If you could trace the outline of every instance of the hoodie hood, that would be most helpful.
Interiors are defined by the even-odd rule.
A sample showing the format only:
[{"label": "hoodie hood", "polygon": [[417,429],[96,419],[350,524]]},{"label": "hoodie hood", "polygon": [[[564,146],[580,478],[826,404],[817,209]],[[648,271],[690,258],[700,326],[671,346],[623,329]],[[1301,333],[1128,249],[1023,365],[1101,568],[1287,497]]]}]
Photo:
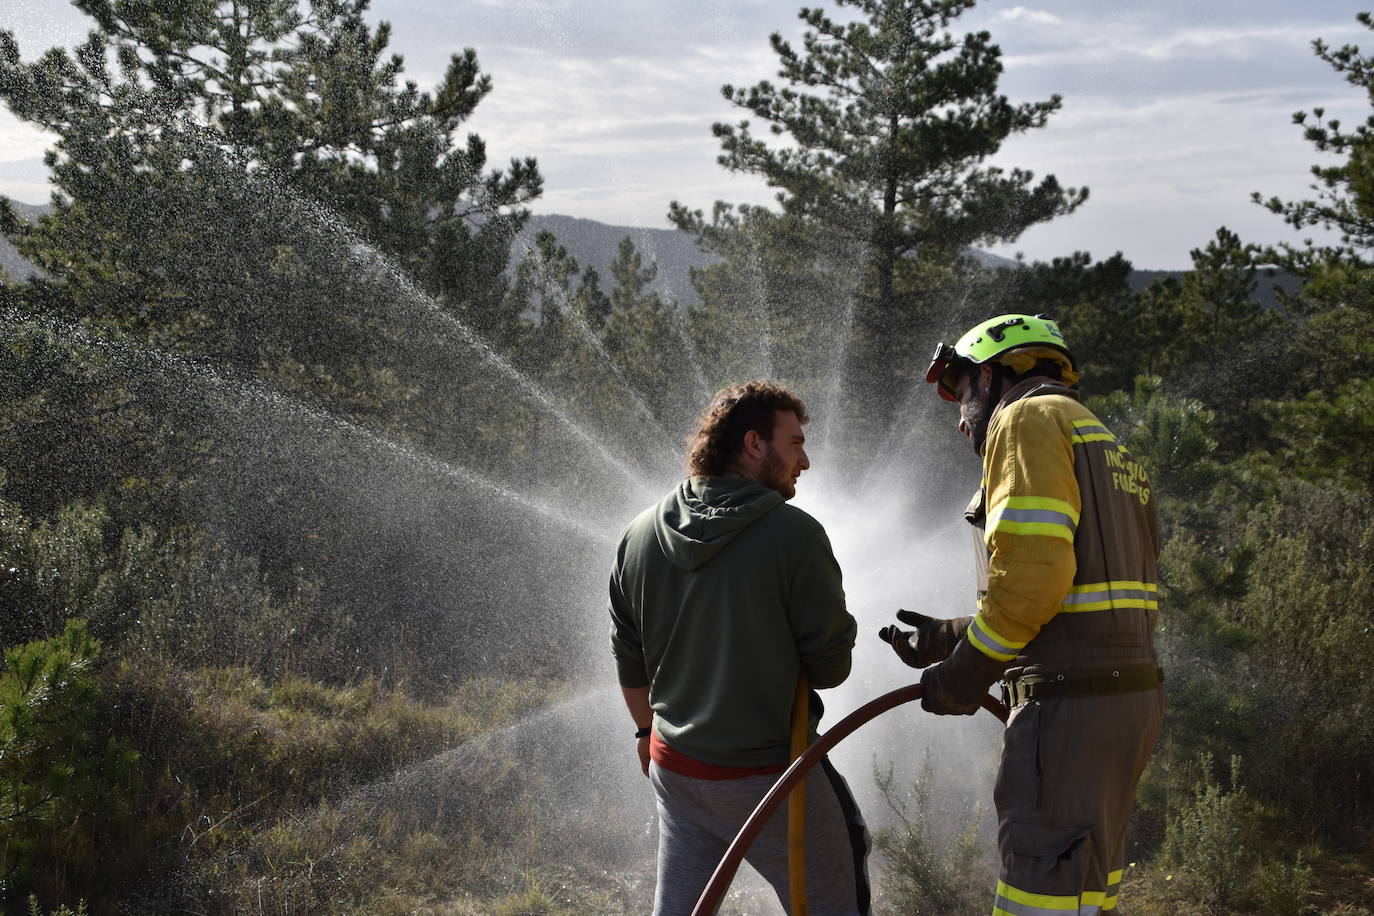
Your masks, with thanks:
[{"label": "hoodie hood", "polygon": [[664,498],[657,508],[654,520],[654,529],[659,545],[670,562],[683,570],[694,570],[706,564],[747,527],[785,502],[781,494],[750,479],[742,477],[697,476],[686,479]]}]

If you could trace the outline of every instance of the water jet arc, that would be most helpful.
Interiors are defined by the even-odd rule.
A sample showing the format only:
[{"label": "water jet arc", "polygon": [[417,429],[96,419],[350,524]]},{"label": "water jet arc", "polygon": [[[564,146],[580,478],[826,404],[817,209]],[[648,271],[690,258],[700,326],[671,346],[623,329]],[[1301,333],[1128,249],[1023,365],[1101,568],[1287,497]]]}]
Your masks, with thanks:
[{"label": "water jet arc", "polygon": [[[765,822],[791,790],[831,749],[868,721],[898,706],[922,698],[924,687],[917,683],[883,694],[852,712],[823,735],[791,764],[760,802],[740,829],[711,877],[692,911],[691,916],[712,916],[730,885],[747,850],[760,832]],[[1006,706],[989,694],[982,699],[981,706],[1005,723],[1009,714]]]}]

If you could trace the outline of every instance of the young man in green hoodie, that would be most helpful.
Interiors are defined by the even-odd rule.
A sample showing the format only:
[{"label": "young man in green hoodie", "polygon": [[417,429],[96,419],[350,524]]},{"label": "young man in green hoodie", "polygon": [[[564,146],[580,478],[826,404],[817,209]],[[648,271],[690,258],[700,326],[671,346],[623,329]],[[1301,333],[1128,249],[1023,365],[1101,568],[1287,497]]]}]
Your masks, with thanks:
[{"label": "young man in green hoodie", "polygon": [[[611,643],[621,688],[635,725],[640,766],[653,783],[658,808],[659,844],[654,916],[687,916],[741,824],[788,764],[791,703],[800,674],[817,688],[835,687],[848,677],[857,624],[846,609],[840,571],[822,526],[808,514],[789,504],[799,475],[810,466],[804,447],[805,405],[787,389],[761,380],[721,390],[703,414],[689,441],[688,478],[631,523],[620,543],[610,582]],[[828,760],[806,779],[807,905],[814,916],[864,916],[870,911],[866,864],[870,840],[850,790]],[[772,817],[746,857],[789,907],[785,811]],[[814,691],[811,695],[811,738],[823,707]]]}]

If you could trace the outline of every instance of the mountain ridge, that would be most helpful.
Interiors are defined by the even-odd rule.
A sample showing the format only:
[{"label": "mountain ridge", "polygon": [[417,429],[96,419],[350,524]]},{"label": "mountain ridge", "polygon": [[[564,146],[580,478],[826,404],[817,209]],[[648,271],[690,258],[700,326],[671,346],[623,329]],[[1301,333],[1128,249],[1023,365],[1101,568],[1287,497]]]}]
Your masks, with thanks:
[{"label": "mountain ridge", "polygon": [[[645,260],[658,265],[658,275],[648,288],[687,307],[699,302],[690,280],[691,268],[708,266],[719,261],[716,257],[700,250],[693,237],[679,230],[609,224],[590,219],[559,214],[534,213],[512,245],[511,268],[533,247],[536,234],[547,229],[578,263],[580,271],[590,267],[596,270],[604,288],[611,283],[611,267],[621,240],[629,236]],[[0,268],[11,278],[22,282],[40,272],[21,255],[7,238],[0,237]],[[1155,279],[1183,276],[1184,271],[1134,269],[1129,280],[1132,290],[1138,292]],[[970,253],[987,267],[1021,267],[1019,262],[971,247]],[[11,200],[10,205],[23,220],[30,221],[51,211],[51,206],[30,204]],[[1273,293],[1262,282],[1256,290],[1256,296],[1267,304]]]}]

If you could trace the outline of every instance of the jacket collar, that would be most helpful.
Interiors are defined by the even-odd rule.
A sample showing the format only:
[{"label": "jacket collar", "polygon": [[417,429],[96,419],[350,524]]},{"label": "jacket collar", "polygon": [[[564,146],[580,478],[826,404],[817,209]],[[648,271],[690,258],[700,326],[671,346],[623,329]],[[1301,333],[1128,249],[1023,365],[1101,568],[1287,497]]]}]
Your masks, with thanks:
[{"label": "jacket collar", "polygon": [[1041,376],[1035,376],[1021,381],[1006,392],[995,408],[989,423],[1004,409],[1012,403],[1032,397],[1047,395],[1060,395],[1081,401],[1081,395],[1076,389],[1067,386],[1058,381]]}]

